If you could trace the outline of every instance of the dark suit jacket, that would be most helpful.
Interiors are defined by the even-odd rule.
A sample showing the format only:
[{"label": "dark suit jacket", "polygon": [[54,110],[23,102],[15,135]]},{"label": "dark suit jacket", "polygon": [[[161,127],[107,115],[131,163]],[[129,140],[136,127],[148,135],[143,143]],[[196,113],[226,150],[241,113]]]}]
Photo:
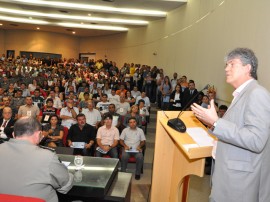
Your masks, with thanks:
[{"label": "dark suit jacket", "polygon": [[[197,89],[194,89],[193,93],[191,96],[189,88],[186,88],[183,93],[181,98],[183,98],[182,101],[182,107],[189,108],[191,104],[197,101],[197,96],[198,96],[197,93],[198,93]],[[189,104],[188,103],[193,98],[195,99]],[[197,95],[196,98],[194,98],[195,95]],[[188,104],[188,106],[186,105]]]},{"label": "dark suit jacket", "polygon": [[[9,122],[7,124],[4,130],[4,132],[7,136],[9,138],[13,138],[12,134],[14,130],[14,128],[15,120],[11,118]],[[3,118],[0,118],[0,126],[2,126],[3,122]]]}]

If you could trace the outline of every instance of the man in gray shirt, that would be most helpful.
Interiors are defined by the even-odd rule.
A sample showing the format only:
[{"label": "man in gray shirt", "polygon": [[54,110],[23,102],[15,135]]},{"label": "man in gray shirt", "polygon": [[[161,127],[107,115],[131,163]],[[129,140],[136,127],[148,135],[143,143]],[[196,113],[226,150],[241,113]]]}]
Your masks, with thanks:
[{"label": "man in gray shirt", "polygon": [[122,151],[121,166],[121,170],[122,172],[126,172],[127,165],[129,160],[130,156],[135,156],[136,160],[136,168],[135,179],[138,180],[140,179],[140,175],[143,164],[144,158],[142,152],[142,150],[145,145],[145,141],[146,139],[143,130],[137,127],[137,125],[136,118],[132,117],[128,120],[129,126],[122,131],[120,138],[120,143],[124,148]]},{"label": "man in gray shirt", "polygon": [[24,196],[41,198],[48,202],[57,202],[58,199],[56,191],[66,194],[72,187],[73,183],[73,175],[68,173],[67,168],[59,161],[57,156],[54,152],[38,147],[41,137],[41,125],[35,118],[27,117],[23,117],[16,122],[14,126],[14,134],[15,138],[8,141],[0,145],[0,162],[2,162],[0,176],[0,192],[7,194]]}]

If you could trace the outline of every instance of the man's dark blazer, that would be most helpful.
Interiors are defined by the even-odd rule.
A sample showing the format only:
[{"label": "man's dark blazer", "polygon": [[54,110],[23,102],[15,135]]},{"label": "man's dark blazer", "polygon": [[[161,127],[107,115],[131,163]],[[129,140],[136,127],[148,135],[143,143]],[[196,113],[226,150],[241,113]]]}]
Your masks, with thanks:
[{"label": "man's dark blazer", "polygon": [[[9,122],[7,124],[4,130],[4,132],[8,138],[13,138],[12,134],[14,130],[14,128],[15,120],[11,118]],[[0,126],[2,126],[3,122],[3,118],[0,118]]]},{"label": "man's dark blazer", "polygon": [[[186,88],[182,94],[182,98],[181,96],[182,102],[182,108],[187,107],[185,108],[189,108],[191,104],[197,101],[197,96],[198,96],[197,93],[198,93],[197,89],[194,89],[192,96],[190,93],[190,89],[188,88]],[[187,106],[186,106],[188,103],[195,95],[197,95],[196,98],[194,98],[194,100]]]}]

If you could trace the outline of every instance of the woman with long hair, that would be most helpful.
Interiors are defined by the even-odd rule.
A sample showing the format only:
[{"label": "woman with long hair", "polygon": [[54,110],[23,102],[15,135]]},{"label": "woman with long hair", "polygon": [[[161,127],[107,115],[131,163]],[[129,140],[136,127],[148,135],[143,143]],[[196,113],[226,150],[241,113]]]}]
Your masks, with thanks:
[{"label": "woman with long hair", "polygon": [[63,146],[63,142],[62,141],[64,134],[64,127],[58,124],[59,119],[57,115],[51,115],[49,119],[49,123],[46,125],[44,127],[42,132],[44,137],[46,138],[45,142],[45,146],[46,146],[54,148],[58,146]]}]

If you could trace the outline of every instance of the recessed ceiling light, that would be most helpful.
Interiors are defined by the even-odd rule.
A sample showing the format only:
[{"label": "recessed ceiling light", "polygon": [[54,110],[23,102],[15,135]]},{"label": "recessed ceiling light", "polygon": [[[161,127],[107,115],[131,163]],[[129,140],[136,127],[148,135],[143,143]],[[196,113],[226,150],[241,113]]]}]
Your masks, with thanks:
[{"label": "recessed ceiling light", "polygon": [[83,24],[69,23],[57,23],[57,25],[65,27],[71,27],[75,28],[92,29],[105,30],[118,31],[128,31],[128,28],[122,27],[113,26],[97,25],[87,24],[81,25]]},{"label": "recessed ceiling light", "polygon": [[0,23],[0,27],[1,26],[4,24]]},{"label": "recessed ceiling light", "polygon": [[68,15],[52,13],[45,13],[32,11],[22,10],[13,9],[5,8],[0,8],[0,12],[2,12],[10,14],[15,14],[28,15],[26,16],[32,15],[30,16],[44,17],[58,19],[68,19],[81,21],[94,22],[102,22],[106,23],[107,22],[121,24],[143,25],[148,25],[148,21],[138,20],[127,19],[113,18],[106,18],[96,17],[78,16]]},{"label": "recessed ceiling light", "polygon": [[72,34],[76,34],[75,30],[74,32],[73,30]]},{"label": "recessed ceiling light", "polygon": [[14,17],[0,16],[1,21],[2,20],[14,22],[26,23],[35,24],[49,24],[49,22],[41,20],[33,20],[33,19],[31,20],[27,18],[20,18]]},{"label": "recessed ceiling light", "polygon": [[36,1],[30,0],[13,0],[14,2],[18,2],[24,4],[39,6],[45,6],[67,8],[73,9],[77,9],[90,11],[96,11],[113,13],[117,13],[133,15],[150,16],[162,17],[166,17],[167,13],[162,11],[152,10],[139,9],[125,8],[120,8],[109,6],[101,6],[97,5],[85,4],[72,3],[60,1],[50,1],[40,0]]},{"label": "recessed ceiling light", "polygon": [[35,29],[40,30],[40,28],[38,27]]}]

